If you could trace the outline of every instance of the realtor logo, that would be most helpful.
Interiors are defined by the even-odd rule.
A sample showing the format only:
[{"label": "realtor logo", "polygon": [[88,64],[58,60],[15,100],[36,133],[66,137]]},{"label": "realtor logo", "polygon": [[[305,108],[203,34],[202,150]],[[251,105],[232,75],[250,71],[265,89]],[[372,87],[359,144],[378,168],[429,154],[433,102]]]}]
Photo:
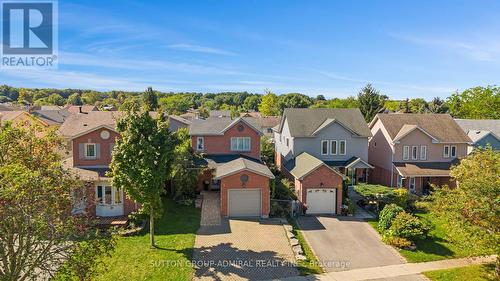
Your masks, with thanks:
[{"label": "realtor logo", "polygon": [[2,40],[1,67],[14,68],[57,68],[57,2],[48,0],[50,1],[1,1],[2,29]]}]

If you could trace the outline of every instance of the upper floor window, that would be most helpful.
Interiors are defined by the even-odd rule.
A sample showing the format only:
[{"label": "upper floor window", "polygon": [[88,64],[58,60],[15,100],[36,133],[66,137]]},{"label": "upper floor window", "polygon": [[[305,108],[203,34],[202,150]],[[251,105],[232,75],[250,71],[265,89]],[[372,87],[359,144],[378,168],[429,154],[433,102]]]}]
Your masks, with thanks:
[{"label": "upper floor window", "polygon": [[330,143],[330,153],[333,155],[337,155],[338,145],[338,144],[337,140],[332,140]]},{"label": "upper floor window", "polygon": [[457,155],[457,147],[456,145],[452,145],[450,148],[450,153],[451,157],[456,157]]},{"label": "upper floor window", "polygon": [[412,146],[412,160],[417,160],[418,158],[418,147],[416,146]]},{"label": "upper floor window", "polygon": [[410,148],[409,146],[403,146],[403,160],[409,160]]},{"label": "upper floor window", "polygon": [[231,150],[234,151],[250,151],[250,137],[232,137],[231,140]]},{"label": "upper floor window", "polygon": [[204,149],[204,138],[202,137],[197,137],[197,139],[196,150],[201,151],[205,150]]},{"label": "upper floor window", "polygon": [[96,144],[94,143],[86,143],[84,146],[84,154],[85,158],[95,158],[97,157],[97,153]]},{"label": "upper floor window", "polygon": [[328,141],[326,140],[322,140],[321,145],[321,154],[323,155],[327,155],[328,153]]},{"label": "upper floor window", "polygon": [[449,158],[450,156],[450,147],[449,145],[445,145],[444,148],[443,153],[443,157],[445,158]]},{"label": "upper floor window", "polygon": [[420,146],[420,160],[426,160],[426,156],[427,146]]},{"label": "upper floor window", "polygon": [[345,140],[341,140],[339,143],[339,154],[342,155],[346,155],[346,142]]}]

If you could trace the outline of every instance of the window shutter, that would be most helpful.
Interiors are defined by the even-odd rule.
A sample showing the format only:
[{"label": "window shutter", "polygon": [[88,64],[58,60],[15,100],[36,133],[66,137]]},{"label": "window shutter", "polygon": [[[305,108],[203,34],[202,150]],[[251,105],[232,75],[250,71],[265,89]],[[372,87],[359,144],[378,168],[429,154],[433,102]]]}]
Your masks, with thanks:
[{"label": "window shutter", "polygon": [[84,157],[84,145],[85,144],[81,143],[79,145],[79,159],[83,159]]},{"label": "window shutter", "polygon": [[100,159],[100,144],[98,143],[95,145],[96,149],[96,159]]}]

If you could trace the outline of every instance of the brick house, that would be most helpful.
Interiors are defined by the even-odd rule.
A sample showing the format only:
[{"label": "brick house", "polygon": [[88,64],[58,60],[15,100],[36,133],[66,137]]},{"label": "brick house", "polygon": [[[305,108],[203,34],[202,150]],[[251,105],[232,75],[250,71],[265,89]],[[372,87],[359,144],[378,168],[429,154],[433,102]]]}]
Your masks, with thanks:
[{"label": "brick house", "polygon": [[370,182],[377,183],[393,187],[406,187],[412,192],[420,195],[428,193],[431,184],[455,186],[456,184],[450,177],[450,167],[459,163],[459,159],[467,156],[467,148],[471,140],[449,114],[409,114],[393,113],[391,114],[377,114],[371,122],[369,126],[373,135],[369,143],[369,156],[370,162],[375,168],[370,175]]},{"label": "brick house", "polygon": [[198,191],[211,191],[220,193],[221,204],[220,209],[221,216],[228,217],[268,217],[270,209],[270,190],[269,181],[275,177],[266,165],[261,161],[260,148],[260,140],[262,133],[258,124],[251,118],[210,117],[206,119],[193,119],[190,128],[190,133],[193,149],[204,158],[196,167],[204,171],[200,174],[197,187]]},{"label": "brick house", "polygon": [[[58,131],[66,140],[69,157],[63,161],[64,167],[75,173],[79,178],[85,182],[86,188],[83,193],[75,196],[75,205],[73,209],[73,213],[85,213],[97,217],[114,217],[125,216],[138,209],[139,205],[127,197],[123,190],[117,187],[111,186],[110,179],[106,175],[112,159],[112,151],[116,140],[120,138],[120,134],[115,130],[116,122],[123,114],[122,112],[94,111],[90,111],[87,113],[79,113],[69,116],[61,126]],[[188,127],[188,122],[182,123],[182,119],[177,117],[170,117],[170,126],[171,130],[175,130],[181,127]]]}]

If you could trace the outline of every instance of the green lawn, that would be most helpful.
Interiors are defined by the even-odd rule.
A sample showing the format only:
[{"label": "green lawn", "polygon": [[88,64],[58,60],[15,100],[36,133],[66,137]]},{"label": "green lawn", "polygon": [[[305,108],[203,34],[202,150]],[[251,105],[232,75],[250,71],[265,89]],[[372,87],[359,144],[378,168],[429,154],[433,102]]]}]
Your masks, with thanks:
[{"label": "green lawn", "polygon": [[495,272],[495,268],[494,264],[488,264],[484,265],[474,265],[458,268],[424,272],[425,276],[432,280],[439,281],[470,281],[493,280],[499,280],[494,277]]},{"label": "green lawn", "polygon": [[[416,215],[424,220],[429,221],[432,226],[430,233],[430,237],[424,240],[420,240],[415,242],[417,249],[416,251],[404,250],[399,250],[400,254],[405,257],[408,262],[422,262],[440,260],[445,259],[465,257],[469,255],[474,255],[474,252],[468,252],[460,248],[455,244],[447,240],[444,225],[446,222],[428,213],[417,213]],[[377,220],[372,220],[367,222],[377,230]]]},{"label": "green lawn", "polygon": [[297,268],[301,275],[306,275],[319,274],[324,273],[322,269],[319,265],[319,263],[316,257],[308,245],[303,236],[298,225],[292,220],[288,220],[293,227],[293,233],[299,242],[304,252],[304,254],[307,259],[302,261],[300,259],[297,263]]},{"label": "green lawn", "polygon": [[145,231],[141,234],[136,236],[118,238],[116,249],[111,257],[102,259],[106,268],[106,272],[100,275],[96,280],[191,280],[194,271],[189,262],[191,259],[195,238],[195,234],[199,227],[200,219],[200,210],[193,207],[181,206],[169,199],[164,199],[164,215],[156,223],[156,234],[155,236],[158,249],[150,249],[149,244],[149,231]]}]

